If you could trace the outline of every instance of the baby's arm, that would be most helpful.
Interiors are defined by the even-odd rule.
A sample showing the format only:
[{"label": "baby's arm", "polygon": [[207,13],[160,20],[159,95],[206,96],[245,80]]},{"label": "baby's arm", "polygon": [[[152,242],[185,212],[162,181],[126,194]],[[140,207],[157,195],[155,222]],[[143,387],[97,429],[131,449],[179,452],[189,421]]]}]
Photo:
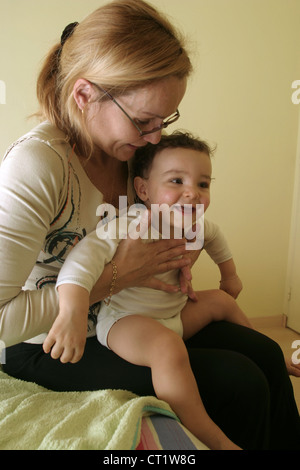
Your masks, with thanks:
[{"label": "baby's arm", "polygon": [[204,248],[208,254],[218,266],[221,274],[220,288],[229,294],[236,299],[242,289],[242,283],[236,272],[236,268],[231,251],[225,238],[218,225],[205,219],[204,232]]},{"label": "baby's arm", "polygon": [[45,353],[51,352],[52,359],[59,359],[63,363],[69,362],[74,363],[79,361],[83,354],[86,340],[87,330],[87,323],[89,307],[89,292],[84,288],[75,284],[63,284],[58,287],[59,299],[59,313],[43,344],[43,348]]},{"label": "baby's arm", "polygon": [[232,258],[218,265],[220,272],[221,276],[220,285],[220,289],[226,292],[236,299],[243,288],[242,283],[236,271],[236,267],[234,262]]},{"label": "baby's arm", "polygon": [[60,358],[61,362],[78,362],[82,356],[85,346],[87,331],[88,314],[90,302],[90,292],[103,271],[105,266],[111,259],[115,251],[117,244],[115,239],[102,240],[97,237],[96,231],[89,234],[72,249],[64,263],[59,273],[56,286],[58,291],[59,303],[59,313],[44,343],[43,348],[46,353],[51,352],[51,357],[55,359]]}]

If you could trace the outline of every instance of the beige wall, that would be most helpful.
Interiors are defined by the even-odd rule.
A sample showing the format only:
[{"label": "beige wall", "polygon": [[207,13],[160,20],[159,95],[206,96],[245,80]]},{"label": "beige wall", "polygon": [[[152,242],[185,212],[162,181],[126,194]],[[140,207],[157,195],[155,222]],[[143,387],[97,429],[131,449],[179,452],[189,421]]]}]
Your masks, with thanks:
[{"label": "beige wall", "polygon": [[[190,130],[218,147],[213,163],[215,180],[212,189],[212,202],[207,215],[221,225],[232,247],[244,286],[239,303],[250,316],[278,315],[283,311],[295,163],[299,106],[291,102],[293,80],[300,79],[299,45],[300,41],[300,0],[174,0],[152,0],[152,3],[168,13],[180,28],[188,34],[196,70],[180,109],[182,117],[178,126]],[[76,20],[80,21],[87,14],[105,2],[100,0],[0,0],[0,78],[6,85],[6,104],[0,104],[0,148],[1,156],[10,142],[32,127],[34,123],[25,117],[36,110],[35,79],[43,56],[60,35],[65,25]],[[194,283],[196,288],[210,288],[218,285],[219,277],[217,270],[204,253],[194,269]]]}]

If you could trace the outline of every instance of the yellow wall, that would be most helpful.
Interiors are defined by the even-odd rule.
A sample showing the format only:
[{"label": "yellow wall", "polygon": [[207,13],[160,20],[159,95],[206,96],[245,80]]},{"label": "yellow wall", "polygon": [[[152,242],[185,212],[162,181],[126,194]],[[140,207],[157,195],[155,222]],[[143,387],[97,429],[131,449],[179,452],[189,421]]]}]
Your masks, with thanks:
[{"label": "yellow wall", "polygon": [[[168,13],[180,28],[188,34],[196,71],[180,108],[182,117],[177,127],[188,129],[218,146],[213,162],[215,181],[212,188],[212,202],[207,215],[221,225],[232,247],[239,272],[245,287],[240,297],[240,304],[250,316],[278,315],[283,311],[295,162],[299,105],[292,104],[292,81],[300,78],[299,46],[300,42],[300,0],[151,0],[153,4]],[[16,138],[32,127],[34,123],[25,117],[36,110],[35,91],[35,80],[43,57],[53,42],[57,40],[66,24],[80,19],[105,2],[101,0],[0,0],[0,80],[6,84],[6,104],[0,104],[0,154]],[[194,270],[194,283],[196,288],[209,288],[218,285],[219,276],[217,269],[203,253]]]}]

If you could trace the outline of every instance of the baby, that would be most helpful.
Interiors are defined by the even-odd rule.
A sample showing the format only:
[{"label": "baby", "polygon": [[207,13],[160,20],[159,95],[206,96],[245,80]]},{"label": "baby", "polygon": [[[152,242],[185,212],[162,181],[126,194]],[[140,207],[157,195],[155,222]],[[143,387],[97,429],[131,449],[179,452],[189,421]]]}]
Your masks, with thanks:
[{"label": "baby", "polygon": [[[178,284],[176,294],[143,287],[128,288],[118,292],[117,283],[117,266],[113,258],[119,242],[128,234],[121,218],[117,219],[119,232],[116,237],[116,219],[107,223],[105,237],[100,239],[98,230],[86,236],[70,253],[59,274],[57,282],[60,306],[60,312],[44,343],[44,351],[64,362],[77,362],[83,354],[86,331],[86,323],[89,307],[89,293],[108,262],[112,264],[112,282],[108,298],[102,303],[97,322],[97,337],[101,343],[129,362],[151,368],[153,384],[157,397],[168,402],[185,426],[211,449],[237,449],[236,445],[230,441],[206,413],[190,365],[184,342],[211,322],[223,320],[250,327],[250,323],[234,299],[241,290],[241,282],[236,273],[235,265],[225,239],[216,225],[204,220],[204,248],[219,267],[221,275],[221,289],[196,292],[193,301],[179,288],[179,272],[174,270],[160,275],[164,282]],[[210,203],[211,165],[211,150],[207,144],[185,133],[176,132],[170,136],[162,136],[161,142],[155,146],[149,144],[137,152],[132,163],[132,174],[134,187],[138,202],[142,202],[151,215],[151,208],[165,205],[176,210],[170,211],[170,237],[176,232],[179,218],[184,224],[186,220],[185,207],[194,228],[196,224],[199,205],[206,211]],[[151,229],[161,234],[162,226],[160,216]],[[146,242],[153,242],[144,236]]]}]

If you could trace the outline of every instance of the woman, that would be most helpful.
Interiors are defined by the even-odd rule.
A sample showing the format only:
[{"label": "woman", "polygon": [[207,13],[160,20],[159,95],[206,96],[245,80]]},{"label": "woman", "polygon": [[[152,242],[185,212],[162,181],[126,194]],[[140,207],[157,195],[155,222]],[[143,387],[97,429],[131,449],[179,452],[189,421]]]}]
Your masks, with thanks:
[{"label": "woman", "polygon": [[[15,377],[36,382],[53,390],[94,390],[106,388],[124,388],[139,394],[153,394],[149,369],[128,364],[100,345],[94,335],[94,322],[99,304],[110,293],[113,280],[115,292],[129,286],[143,285],[172,292],[172,287],[158,282],[154,275],[175,268],[181,268],[185,276],[189,280],[189,261],[181,240],[163,240],[146,247],[138,240],[123,240],[114,258],[118,269],[117,279],[109,264],[92,292],[89,319],[89,333],[83,358],[76,364],[64,364],[43,353],[42,343],[58,312],[58,302],[54,285],[57,274],[69,251],[79,240],[96,227],[98,222],[97,207],[104,201],[119,207],[119,195],[127,195],[127,164],[137,148],[160,140],[162,129],[179,118],[178,108],[185,92],[187,78],[191,72],[191,64],[182,41],[168,21],[142,0],[119,0],[97,10],[79,24],[71,24],[63,33],[61,42],[50,51],[38,80],[37,91],[43,119],[48,119],[13,145],[5,157],[0,171],[0,251],[1,255],[0,296],[0,338],[7,345],[5,371]],[[225,323],[216,323],[207,327],[187,342],[190,360],[204,404],[211,417],[236,444],[245,449],[280,448],[296,448],[299,443],[299,419],[290,382],[280,348],[269,339],[248,329]],[[182,279],[182,289],[188,284]]]}]

